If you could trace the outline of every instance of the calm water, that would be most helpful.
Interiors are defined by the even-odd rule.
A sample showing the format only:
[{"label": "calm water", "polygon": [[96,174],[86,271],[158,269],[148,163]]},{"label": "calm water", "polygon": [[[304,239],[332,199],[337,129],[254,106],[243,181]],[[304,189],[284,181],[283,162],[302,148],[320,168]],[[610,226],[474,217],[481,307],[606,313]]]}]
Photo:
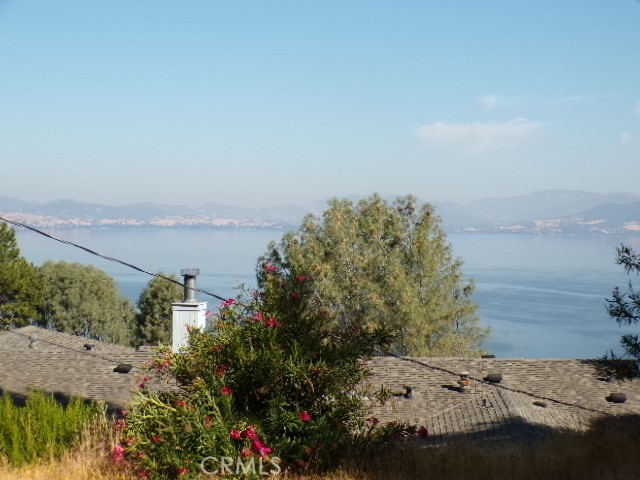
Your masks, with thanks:
[{"label": "calm water", "polygon": [[[476,284],[475,300],[479,304],[482,323],[492,328],[492,334],[485,344],[486,349],[500,357],[551,358],[587,358],[601,355],[609,349],[618,349],[620,336],[627,331],[608,317],[605,308],[605,299],[616,285],[623,287],[629,282],[621,267],[614,264],[614,249],[623,239],[603,237],[567,237],[497,234],[450,234],[449,239],[453,246],[455,254],[464,260],[464,271]],[[263,253],[269,241],[278,239],[285,233],[281,230],[187,229],[143,229],[139,230],[70,230],[51,232],[57,236],[133,264],[152,272],[161,271],[178,275],[182,267],[200,267],[199,287],[224,297],[233,297],[240,282],[254,286],[256,258]],[[38,265],[47,260],[61,260],[95,265],[116,279],[124,295],[135,301],[150,278],[119,264],[98,258],[73,247],[55,242],[29,231],[17,230],[21,254]],[[640,249],[640,238],[623,240]],[[214,308],[219,302],[213,298],[210,304]]]}]

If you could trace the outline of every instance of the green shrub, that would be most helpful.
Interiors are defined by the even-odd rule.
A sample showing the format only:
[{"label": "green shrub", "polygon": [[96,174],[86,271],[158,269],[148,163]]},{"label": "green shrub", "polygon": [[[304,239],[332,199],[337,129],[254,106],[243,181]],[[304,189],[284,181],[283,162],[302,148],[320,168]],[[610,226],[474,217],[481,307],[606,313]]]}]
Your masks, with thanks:
[{"label": "green shrub", "polygon": [[297,291],[281,288],[282,276],[270,265],[265,265],[266,279],[259,291],[223,303],[215,319],[215,329],[211,332],[192,331],[186,348],[176,355],[165,349],[154,361],[152,368],[157,374],[175,377],[180,388],[174,391],[153,391],[144,385],[135,395],[135,401],[121,426],[123,445],[116,446],[116,462],[130,462],[142,478],[191,478],[200,475],[202,465],[210,473],[244,476],[260,476],[260,465],[264,473],[290,469],[324,468],[334,465],[359,442],[367,437],[366,411],[357,387],[369,373],[362,360],[373,354],[377,346],[388,343],[392,337],[381,328],[349,323],[336,326],[325,321],[322,314],[308,314],[300,300],[308,291],[309,277],[299,274]]},{"label": "green shrub", "polygon": [[71,447],[85,428],[100,417],[103,411],[100,405],[93,403],[89,403],[79,399],[73,399],[65,406],[56,401],[54,397],[41,392],[34,392],[30,394],[24,407],[19,407],[15,405],[11,396],[5,392],[0,399],[0,457],[4,457],[8,462],[14,465],[19,465],[33,462],[40,459],[46,459],[59,458],[65,450]]}]

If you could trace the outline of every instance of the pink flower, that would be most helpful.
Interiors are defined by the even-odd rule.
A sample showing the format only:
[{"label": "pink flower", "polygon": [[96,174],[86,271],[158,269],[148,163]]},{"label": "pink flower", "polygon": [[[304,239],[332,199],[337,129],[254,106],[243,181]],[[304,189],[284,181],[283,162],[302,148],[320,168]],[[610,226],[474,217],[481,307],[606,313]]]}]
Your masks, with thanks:
[{"label": "pink flower", "polygon": [[261,448],[265,446],[265,445],[261,440],[257,439],[252,442],[252,445],[256,450]]},{"label": "pink flower", "polygon": [[142,480],[148,480],[149,476],[149,471],[147,470],[140,470],[142,471],[138,472],[138,478]]},{"label": "pink flower", "polygon": [[181,467],[177,469],[177,472],[179,476],[186,475],[189,471],[190,470],[184,467]]},{"label": "pink flower", "polygon": [[231,395],[233,393],[233,389],[227,386],[224,386],[221,390],[224,395]]},{"label": "pink flower", "polygon": [[425,427],[423,426],[418,429],[417,434],[420,438],[427,438],[429,434],[428,429]]},{"label": "pink flower", "polygon": [[266,325],[271,328],[273,328],[277,327],[281,325],[279,321],[275,318],[274,317],[270,317],[266,322]]},{"label": "pink flower", "polygon": [[261,312],[255,312],[253,316],[253,320],[257,322],[261,322],[264,321],[264,314]]},{"label": "pink flower", "polygon": [[312,419],[312,418],[311,414],[307,411],[301,411],[299,414],[299,419],[304,422],[307,421],[311,421]]},{"label": "pink flower", "polygon": [[243,448],[241,452],[241,456],[246,458],[252,456],[252,454],[251,450],[247,448]]},{"label": "pink flower", "polygon": [[297,275],[296,278],[297,281],[303,282],[308,280],[309,278],[308,276],[304,275]]},{"label": "pink flower", "polygon": [[234,440],[240,440],[242,437],[242,433],[241,431],[236,429],[232,429],[230,432],[230,437]]},{"label": "pink flower", "polygon": [[277,267],[273,265],[266,263],[264,265],[264,269],[269,272],[273,272],[277,271]]},{"label": "pink flower", "polygon": [[269,447],[265,447],[267,446],[263,447],[259,450],[259,454],[263,457],[265,457],[269,455],[272,451],[273,450]]},{"label": "pink flower", "polygon": [[211,416],[206,416],[203,420],[203,425],[206,427],[211,427],[212,423],[213,425],[213,420]]},{"label": "pink flower", "polygon": [[256,426],[254,425],[248,425],[244,432],[244,435],[247,439],[252,440],[256,440],[259,438],[258,434],[256,430]]},{"label": "pink flower", "polygon": [[177,400],[176,403],[177,406],[181,407],[185,407],[187,406],[187,402],[184,400]]},{"label": "pink flower", "polygon": [[252,445],[255,451],[260,454],[260,456],[264,457],[273,451],[272,450],[272,449],[266,446],[263,442],[258,439],[257,439],[252,442]]},{"label": "pink flower", "polygon": [[226,375],[229,369],[229,366],[225,364],[220,364],[222,365],[217,366],[216,371],[216,376],[222,377],[222,376]]},{"label": "pink flower", "polygon": [[124,458],[125,450],[123,446],[119,444],[118,444],[114,447],[113,452],[113,457],[114,463],[119,465],[120,464],[124,461]]},{"label": "pink flower", "polygon": [[237,303],[235,299],[227,299],[221,304],[220,308],[226,308],[231,306]]},{"label": "pink flower", "polygon": [[163,439],[159,436],[152,436],[151,439],[153,443],[158,444],[163,442]]}]

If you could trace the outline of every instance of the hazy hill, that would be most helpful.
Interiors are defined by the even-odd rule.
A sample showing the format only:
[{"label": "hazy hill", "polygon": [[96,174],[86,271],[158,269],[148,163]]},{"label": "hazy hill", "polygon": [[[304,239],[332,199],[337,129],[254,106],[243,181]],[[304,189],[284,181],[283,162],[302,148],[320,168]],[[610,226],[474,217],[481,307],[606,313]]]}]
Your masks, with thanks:
[{"label": "hazy hill", "polygon": [[37,208],[41,205],[36,202],[25,201],[5,196],[0,195],[0,212],[27,212]]},{"label": "hazy hill", "polygon": [[504,224],[524,222],[528,222],[539,219],[557,218],[575,215],[583,211],[607,204],[624,204],[640,200],[640,196],[629,193],[616,193],[604,194],[570,190],[543,190],[515,197],[484,199],[467,204],[467,208],[470,214],[475,215],[479,221],[495,224]]},{"label": "hazy hill", "polygon": [[594,229],[616,229],[623,225],[629,230],[631,229],[640,231],[640,201],[624,204],[610,204],[600,205],[594,208],[589,209],[570,217],[566,217],[562,219],[567,225],[574,225],[588,227]]},{"label": "hazy hill", "polygon": [[640,211],[640,201],[637,201],[621,205],[619,204],[606,204],[581,212],[580,215],[583,219],[588,220],[607,219],[615,223],[623,223],[627,222],[638,221],[638,214]]},{"label": "hazy hill", "polygon": [[290,225],[297,224],[308,210],[300,206],[284,206],[272,208],[246,208],[213,204],[191,205],[171,205],[142,202],[118,206],[81,202],[69,199],[62,199],[41,203],[20,200],[0,195],[0,214],[7,214],[29,218],[32,223],[47,219],[46,225],[51,225],[51,221],[59,220],[58,224],[78,225],[76,221],[91,224],[115,224],[117,220],[124,224],[134,225],[165,221],[177,222],[178,225],[200,224],[204,225],[208,223],[244,225],[251,226],[266,224]]},{"label": "hazy hill", "polygon": [[[625,193],[602,194],[569,190],[544,190],[516,197],[484,199],[465,204],[459,204],[451,202],[433,202],[445,228],[449,230],[554,232],[561,233],[613,233],[637,229],[633,225],[640,224],[640,195]],[[327,206],[327,198],[306,206],[292,205],[269,208],[248,208],[212,204],[190,205],[171,205],[142,202],[119,206],[97,204],[64,199],[41,203],[0,196],[0,213],[33,225],[98,227],[117,226],[226,226],[249,227],[289,227],[297,225],[306,213],[320,214]],[[344,197],[357,203],[362,196]],[[385,193],[384,198],[391,200],[395,195]]]}]

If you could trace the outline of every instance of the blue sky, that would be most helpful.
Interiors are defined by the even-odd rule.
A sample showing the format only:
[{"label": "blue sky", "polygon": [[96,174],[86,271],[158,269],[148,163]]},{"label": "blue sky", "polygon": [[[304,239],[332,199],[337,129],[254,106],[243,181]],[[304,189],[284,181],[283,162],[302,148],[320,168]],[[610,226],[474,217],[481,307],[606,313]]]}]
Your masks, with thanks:
[{"label": "blue sky", "polygon": [[434,201],[460,201],[520,194],[551,187],[605,192],[640,192],[640,2],[634,0],[488,1],[262,1],[0,0],[0,194],[38,202],[64,198],[112,204],[146,201],[173,203],[213,203],[252,206],[307,203],[329,196],[377,193],[413,194]]}]

